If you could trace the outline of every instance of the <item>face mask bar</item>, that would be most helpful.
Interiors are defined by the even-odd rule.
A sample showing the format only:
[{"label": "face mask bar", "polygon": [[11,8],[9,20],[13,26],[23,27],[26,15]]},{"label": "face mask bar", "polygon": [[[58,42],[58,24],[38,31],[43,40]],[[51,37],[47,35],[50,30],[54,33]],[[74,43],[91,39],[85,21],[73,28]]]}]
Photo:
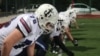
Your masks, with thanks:
[{"label": "face mask bar", "polygon": [[44,31],[44,34],[48,34],[52,33],[52,32],[54,29],[54,24],[53,24],[49,22],[47,23],[46,23],[45,27],[43,24],[42,27]]}]

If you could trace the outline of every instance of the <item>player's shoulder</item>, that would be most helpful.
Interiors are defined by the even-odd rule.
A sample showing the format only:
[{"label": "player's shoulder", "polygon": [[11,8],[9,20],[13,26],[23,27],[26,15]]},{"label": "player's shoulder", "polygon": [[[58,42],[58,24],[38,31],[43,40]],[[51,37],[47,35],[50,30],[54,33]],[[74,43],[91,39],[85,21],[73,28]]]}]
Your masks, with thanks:
[{"label": "player's shoulder", "polygon": [[22,18],[26,20],[27,19],[36,19],[37,18],[35,14],[33,13],[27,13],[25,14],[21,14],[16,17],[18,18]]},{"label": "player's shoulder", "polygon": [[[26,25],[31,25],[35,24],[35,26],[38,22],[36,16],[35,17],[34,13],[28,13],[26,14],[19,14],[21,15],[17,16],[17,19],[15,20],[17,20],[19,24],[23,24],[25,25],[28,24]],[[24,23],[25,23],[26,24],[24,24]]]}]

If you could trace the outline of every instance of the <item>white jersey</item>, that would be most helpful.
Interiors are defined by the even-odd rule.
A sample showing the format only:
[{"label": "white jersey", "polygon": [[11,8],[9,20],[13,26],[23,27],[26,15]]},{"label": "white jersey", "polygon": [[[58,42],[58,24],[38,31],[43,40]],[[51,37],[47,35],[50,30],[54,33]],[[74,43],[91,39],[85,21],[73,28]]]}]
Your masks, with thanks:
[{"label": "white jersey", "polygon": [[32,13],[29,14],[23,14],[18,16],[9,22],[9,24],[4,26],[4,27],[0,29],[0,46],[2,46],[3,41],[6,37],[7,36],[17,27],[19,28],[22,33],[25,37],[13,46],[13,47],[9,56],[15,56],[19,54],[23,49],[24,48],[30,45],[36,41],[39,36],[43,33],[42,29],[39,27],[37,18],[35,17],[37,16]]},{"label": "white jersey", "polygon": [[66,16],[66,12],[60,12],[59,15],[60,19],[58,20],[62,20],[62,26],[67,27],[65,28],[69,27],[70,21],[69,17],[70,18],[67,14]]},{"label": "white jersey", "polygon": [[[66,12],[60,12],[59,15],[59,19],[57,23],[56,25],[55,23],[55,28],[51,34],[50,37],[59,36],[59,34],[63,31],[64,31],[63,27],[67,27],[65,28],[69,27],[70,23],[70,19],[69,12],[67,15]],[[60,30],[57,30],[58,29]]]},{"label": "white jersey", "polygon": [[72,13],[72,11],[70,9],[69,11],[65,12],[67,11],[63,12],[60,12],[59,15],[59,19],[57,23],[55,24],[55,28],[51,34],[50,33],[50,37],[59,36],[60,33],[64,33],[65,32],[63,27],[68,28],[72,19],[73,21],[75,18],[73,17],[76,17],[76,14]]},{"label": "white jersey", "polygon": [[61,26],[62,28],[61,22],[63,21],[59,21],[55,24],[54,28],[55,27],[53,30],[53,31],[50,35],[51,38],[55,36],[59,36],[60,32],[61,34],[61,28],[62,30]]}]

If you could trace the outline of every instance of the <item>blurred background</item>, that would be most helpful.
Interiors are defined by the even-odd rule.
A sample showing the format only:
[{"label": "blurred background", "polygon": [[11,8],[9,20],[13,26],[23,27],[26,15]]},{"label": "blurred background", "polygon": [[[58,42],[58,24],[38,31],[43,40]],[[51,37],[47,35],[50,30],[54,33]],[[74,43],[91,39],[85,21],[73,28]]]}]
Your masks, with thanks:
[{"label": "blurred background", "polygon": [[43,3],[49,3],[54,5],[58,10],[59,11],[66,11],[67,9],[70,5],[70,4],[75,3],[83,3],[89,6],[90,14],[91,12],[91,7],[96,8],[98,10],[100,10],[100,2],[99,4],[100,0],[0,0],[0,16],[10,15],[11,14],[24,13],[28,11],[28,12],[35,11],[37,7],[38,9],[39,5],[41,5]]},{"label": "blurred background", "polygon": [[[100,9],[100,0],[0,0],[0,23],[6,22],[10,20],[16,16],[17,15],[21,13],[34,12],[41,4],[45,3],[49,3],[55,6],[59,12],[62,11],[66,11],[68,9],[72,9],[72,8],[78,11],[78,13],[82,13],[86,15],[78,15],[77,17],[77,21],[80,28],[81,29],[76,30],[73,26],[71,29],[72,31],[72,35],[78,40],[79,46],[77,47],[72,47],[74,46],[70,43],[72,42],[66,42],[67,44],[65,45],[74,52],[75,52],[75,56],[100,56],[100,43],[99,45],[100,41],[100,11],[99,13]],[[53,55],[51,56],[58,56],[49,52],[47,52],[47,56]],[[63,55],[63,56],[67,56],[65,55],[67,54]]]}]

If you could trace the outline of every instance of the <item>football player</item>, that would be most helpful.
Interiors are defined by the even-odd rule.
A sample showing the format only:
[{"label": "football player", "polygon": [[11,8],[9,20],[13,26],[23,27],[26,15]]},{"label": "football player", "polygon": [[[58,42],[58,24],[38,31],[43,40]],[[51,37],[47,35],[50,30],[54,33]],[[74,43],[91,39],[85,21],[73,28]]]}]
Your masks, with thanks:
[{"label": "football player", "polygon": [[[40,38],[36,41],[36,45],[37,47],[38,45],[38,49],[36,46],[37,49],[36,48],[37,52],[36,50],[36,56],[45,56],[49,46],[48,44],[50,44],[49,41],[50,39],[52,41],[53,40],[55,44],[56,44],[69,56],[74,56],[74,53],[67,48],[62,41],[60,37],[61,29],[61,23],[62,19],[61,22],[59,19],[58,21],[55,25],[53,30],[52,33],[45,34],[45,33],[40,37],[42,38]],[[49,25],[51,24],[49,24],[46,26],[50,29]],[[52,25],[52,27],[53,27],[53,26]],[[46,40],[46,41],[45,42],[45,40]]]},{"label": "football player", "polygon": [[[42,4],[36,11],[35,13],[22,14],[14,18],[10,21],[8,22],[10,23],[5,24],[0,30],[0,44],[1,56],[20,56],[22,55],[18,55],[23,51],[23,49],[27,47],[27,52],[28,56],[33,56],[34,54],[34,48],[36,40],[38,39],[45,29],[46,27],[44,26],[48,23],[51,23],[49,24],[54,25],[58,19],[59,18],[58,13],[55,7],[50,4]],[[53,31],[51,29],[47,29],[51,32]],[[51,28],[53,28],[52,26]],[[24,54],[23,56],[25,56]]]},{"label": "football player", "polygon": [[70,26],[69,28],[72,18],[73,18],[75,17],[71,15],[73,14],[67,14],[67,12],[60,12],[59,15],[60,18],[58,19],[62,20],[62,35],[64,37],[63,35],[66,35],[68,39],[70,39],[74,45],[74,46],[78,46],[77,40],[74,39],[71,33],[70,28]]},{"label": "football player", "polygon": [[68,9],[70,10],[65,11],[66,16],[69,17],[71,25],[74,24],[77,30],[78,28],[79,30],[79,27],[76,19],[77,17],[76,11],[72,9]]}]

